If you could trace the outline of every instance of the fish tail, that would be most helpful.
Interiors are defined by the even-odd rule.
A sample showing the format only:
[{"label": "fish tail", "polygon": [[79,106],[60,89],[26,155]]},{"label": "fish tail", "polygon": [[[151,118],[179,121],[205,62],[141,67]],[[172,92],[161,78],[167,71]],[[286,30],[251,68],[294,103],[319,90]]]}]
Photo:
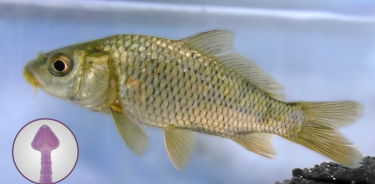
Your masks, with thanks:
[{"label": "fish tail", "polygon": [[360,103],[351,101],[342,101],[338,102],[297,102],[301,104],[305,115],[305,120],[298,135],[293,138],[287,139],[291,141],[299,144],[315,151],[343,165],[352,168],[360,167],[360,163],[363,158],[362,154],[355,144],[346,139],[337,129],[341,127],[353,124],[356,120],[362,116],[362,112],[364,108]]}]

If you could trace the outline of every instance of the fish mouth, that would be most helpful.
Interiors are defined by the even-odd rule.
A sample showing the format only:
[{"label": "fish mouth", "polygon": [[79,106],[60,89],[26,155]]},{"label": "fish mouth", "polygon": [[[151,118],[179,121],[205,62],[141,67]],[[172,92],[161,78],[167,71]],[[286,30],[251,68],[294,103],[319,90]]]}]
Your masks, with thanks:
[{"label": "fish mouth", "polygon": [[23,74],[26,80],[30,85],[34,87],[34,95],[35,97],[37,86],[38,88],[38,81],[37,81],[32,73],[29,68],[28,64],[24,67]]}]

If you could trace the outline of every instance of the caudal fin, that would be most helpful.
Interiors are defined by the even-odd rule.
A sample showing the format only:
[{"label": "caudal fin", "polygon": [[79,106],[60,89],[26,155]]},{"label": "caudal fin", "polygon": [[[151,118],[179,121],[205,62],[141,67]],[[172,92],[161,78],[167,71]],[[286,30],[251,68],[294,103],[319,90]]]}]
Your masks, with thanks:
[{"label": "caudal fin", "polygon": [[359,167],[363,157],[356,145],[345,138],[337,129],[341,127],[349,125],[353,123],[362,116],[363,107],[360,103],[351,101],[343,101],[339,102],[297,102],[302,105],[305,113],[305,121],[302,128],[297,137],[289,139],[291,141],[297,143],[315,151],[345,166],[352,168]]}]

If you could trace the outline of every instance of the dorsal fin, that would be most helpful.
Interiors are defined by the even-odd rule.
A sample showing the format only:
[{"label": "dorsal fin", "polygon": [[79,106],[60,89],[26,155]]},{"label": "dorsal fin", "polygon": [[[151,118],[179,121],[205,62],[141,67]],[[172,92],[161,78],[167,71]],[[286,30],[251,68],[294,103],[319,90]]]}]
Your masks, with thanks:
[{"label": "dorsal fin", "polygon": [[217,62],[222,64],[236,72],[246,79],[255,86],[263,91],[268,95],[278,100],[283,101],[285,100],[285,95],[280,91],[284,90],[283,87],[268,74],[262,70],[259,66],[249,59],[237,53],[229,53],[234,50],[232,44],[234,36],[234,32],[230,31],[220,30],[214,30],[197,34],[181,40],[183,42],[188,45],[193,49],[213,59]]},{"label": "dorsal fin", "polygon": [[262,70],[259,66],[249,59],[237,53],[226,53],[215,56],[217,62],[221,63],[236,72],[242,76],[255,86],[263,91],[268,95],[278,100],[283,101],[285,100],[285,95],[281,91],[285,89],[268,74]]},{"label": "dorsal fin", "polygon": [[232,44],[234,37],[234,32],[230,31],[220,30],[213,30],[211,31],[210,31],[199,33],[181,40],[183,42],[188,45],[192,48],[200,53],[205,55],[209,57],[224,52],[228,52],[233,51],[233,47]]}]

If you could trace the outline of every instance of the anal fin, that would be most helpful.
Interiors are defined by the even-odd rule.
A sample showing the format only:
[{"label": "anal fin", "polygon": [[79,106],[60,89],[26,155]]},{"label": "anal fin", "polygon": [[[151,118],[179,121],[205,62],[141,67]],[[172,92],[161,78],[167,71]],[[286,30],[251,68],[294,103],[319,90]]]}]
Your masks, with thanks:
[{"label": "anal fin", "polygon": [[249,151],[253,152],[259,155],[269,158],[274,158],[276,157],[276,153],[272,145],[272,139],[274,135],[266,133],[250,133],[246,135],[235,139],[233,140],[242,146]]},{"label": "anal fin", "polygon": [[130,113],[125,110],[121,112],[111,109],[111,113],[114,120],[117,128],[127,146],[136,154],[141,156],[144,152],[147,146],[148,142],[148,136],[146,132],[141,128],[137,122],[137,121]]},{"label": "anal fin", "polygon": [[165,144],[166,145],[167,151],[171,161],[178,170],[183,170],[188,164],[191,156],[192,156],[195,144],[195,141],[196,137],[195,132],[189,130],[177,128],[163,128]]}]

